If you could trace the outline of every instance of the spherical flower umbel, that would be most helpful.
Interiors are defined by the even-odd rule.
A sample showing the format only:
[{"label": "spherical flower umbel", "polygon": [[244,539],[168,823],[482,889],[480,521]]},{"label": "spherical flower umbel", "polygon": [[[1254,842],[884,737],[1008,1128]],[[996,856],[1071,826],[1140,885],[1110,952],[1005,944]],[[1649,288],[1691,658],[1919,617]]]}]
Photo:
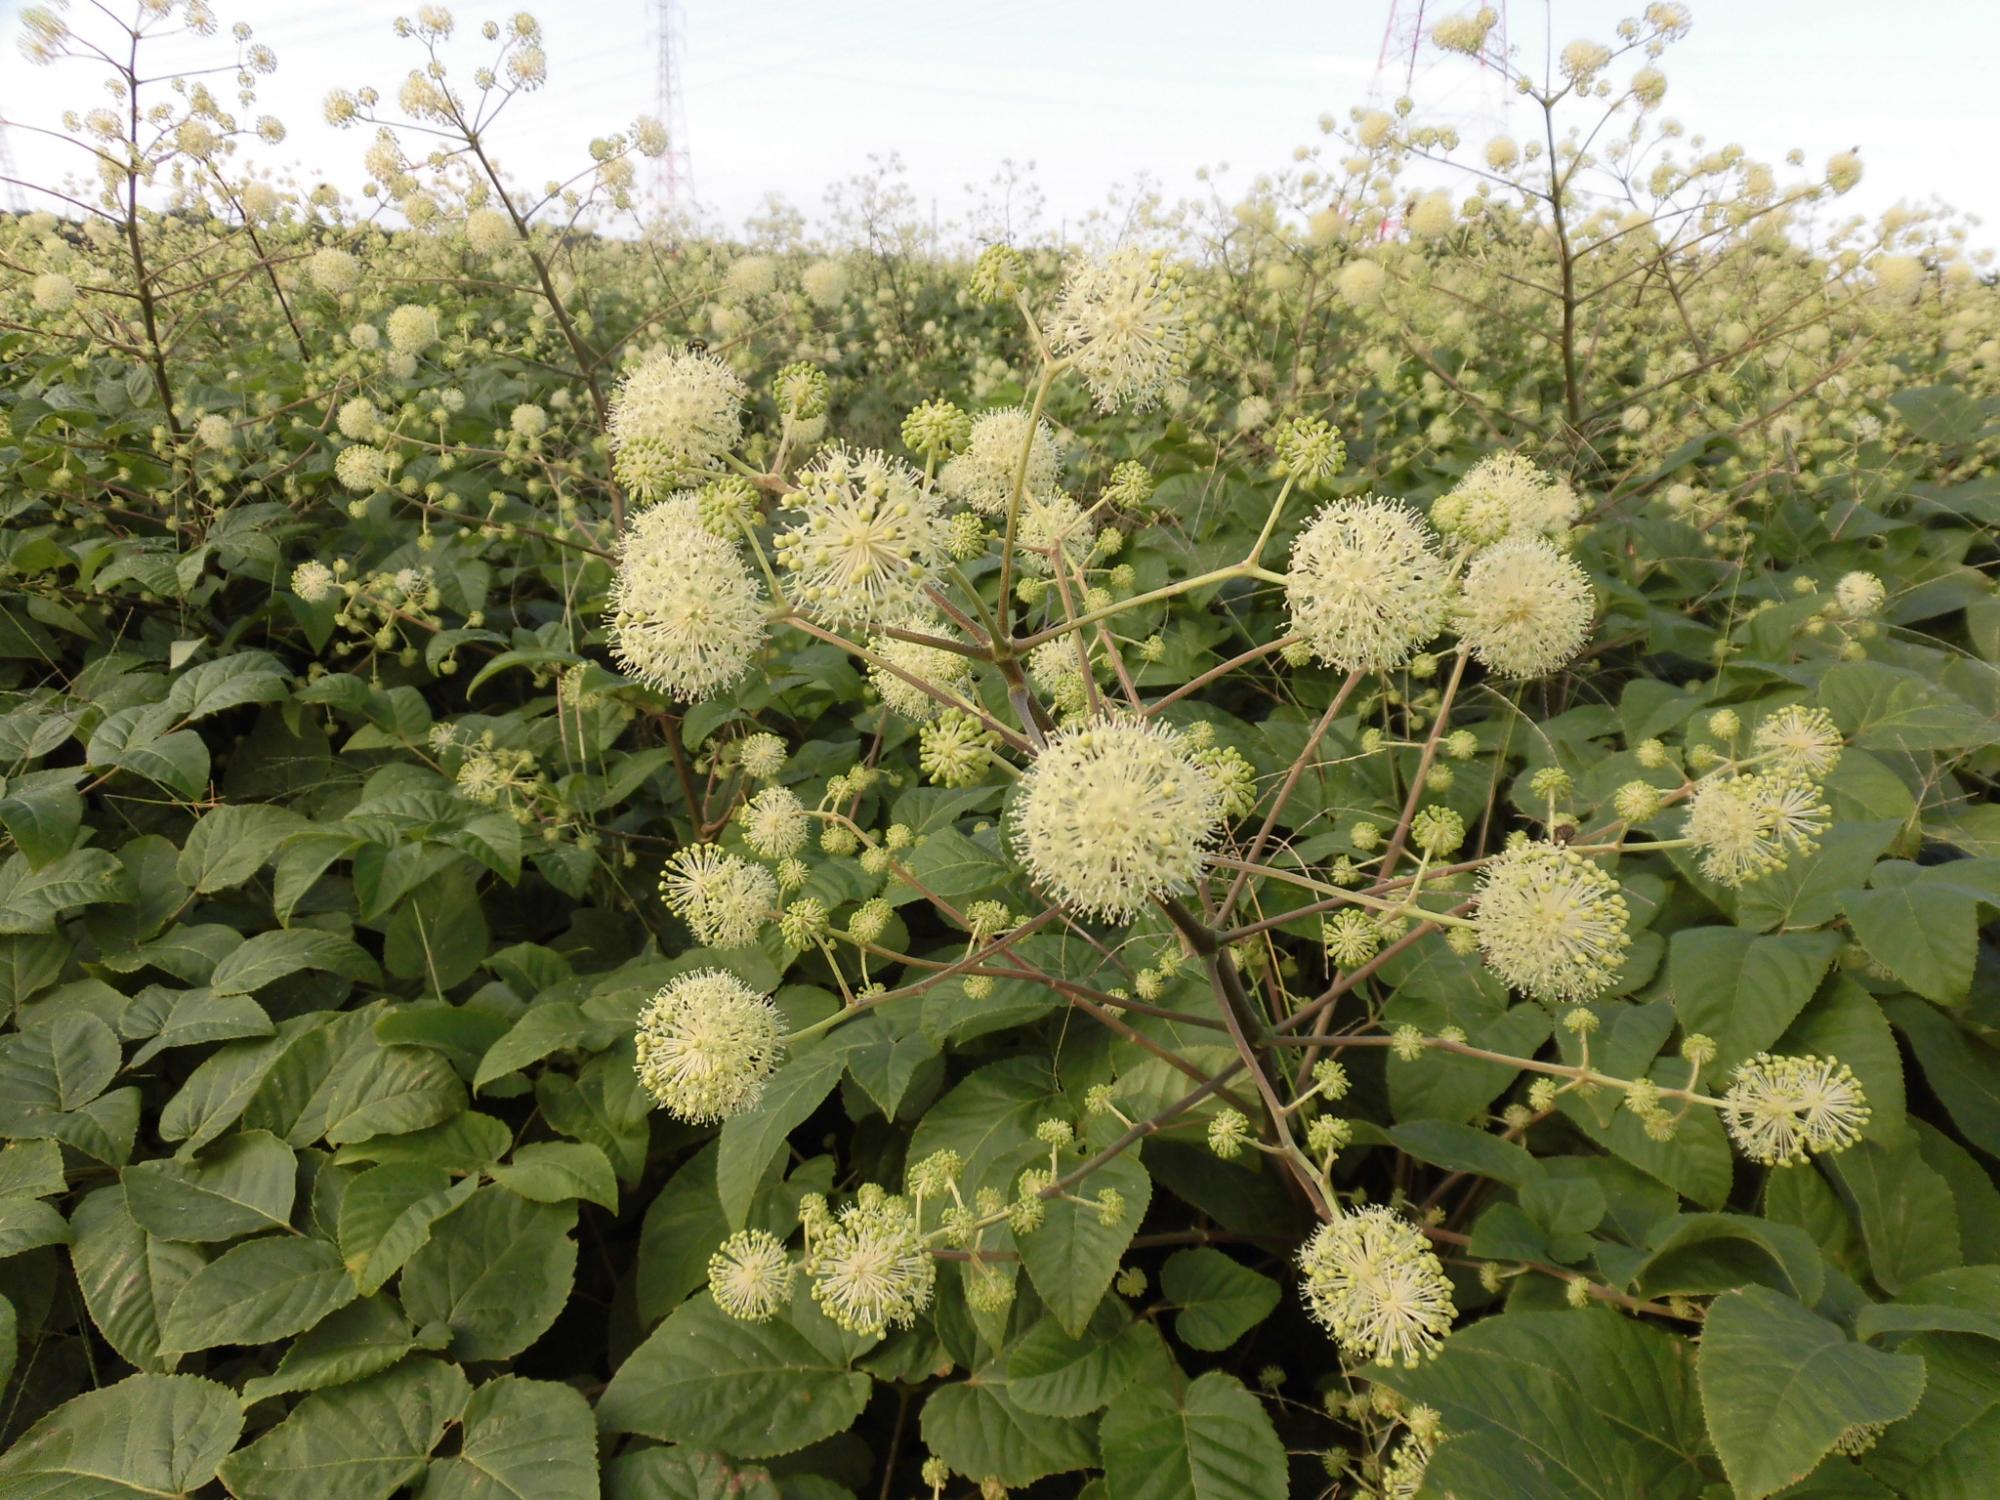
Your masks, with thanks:
[{"label": "spherical flower umbel", "polygon": [[366,444],[357,443],[341,450],[335,461],[335,475],[340,484],[350,491],[360,494],[372,493],[388,484],[389,468],[387,456],[380,450]]},{"label": "spherical flower umbel", "polygon": [[796,575],[795,588],[802,604],[835,624],[878,620],[910,608],[945,549],[949,534],[936,497],[908,464],[877,451],[858,452],[837,446],[825,449],[799,477],[799,489],[789,501],[803,519],[776,539],[780,562]]},{"label": "spherical flower umbel", "polygon": [[1372,1205],[1344,1212],[1319,1228],[1299,1253],[1303,1295],[1311,1312],[1351,1359],[1412,1367],[1437,1350],[1456,1316],[1449,1281],[1421,1232],[1388,1207]]},{"label": "spherical flower umbel", "polygon": [[1785,1166],[1804,1162],[1810,1153],[1839,1152],[1859,1140],[1871,1114],[1858,1080],[1846,1065],[1816,1056],[1775,1056],[1762,1052],[1736,1068],[1721,1111],[1726,1130],[1746,1157],[1764,1165]]},{"label": "spherical flower umbel", "polygon": [[749,1322],[764,1322],[789,1307],[797,1270],[783,1242],[766,1230],[752,1229],[732,1233],[712,1255],[707,1266],[710,1295],[718,1308],[734,1318]]},{"label": "spherical flower umbel", "polygon": [[931,1299],[935,1283],[935,1261],[924,1242],[908,1203],[870,1184],[830,1223],[808,1231],[807,1271],[813,1278],[813,1296],[827,1316],[848,1331],[865,1336],[878,1336],[891,1326],[908,1327]]},{"label": "spherical flower umbel", "polygon": [[1491,455],[1472,467],[1454,488],[1432,504],[1430,520],[1443,534],[1480,548],[1514,535],[1539,535],[1553,540],[1562,538],[1576,522],[1582,503],[1568,483],[1543,471],[1517,452],[1502,452]]},{"label": "spherical flower umbel", "polygon": [[292,591],[304,602],[310,604],[318,603],[329,597],[335,586],[335,578],[330,568],[315,559],[297,564],[291,576]]},{"label": "spherical flower umbel", "polygon": [[1751,738],[1754,746],[1781,769],[1815,780],[1824,779],[1838,763],[1845,742],[1829,711],[1822,708],[1793,704],[1780,709],[1760,722]]},{"label": "spherical flower umbel", "polygon": [[1078,909],[1116,922],[1134,919],[1152,896],[1187,891],[1202,868],[1203,852],[1220,831],[1222,796],[1214,779],[1194,758],[1196,748],[1180,732],[1156,722],[1111,719],[1090,722],[1052,736],[1021,781],[1010,821],[1012,844],[1038,886]]},{"label": "spherical flower umbel", "polygon": [[1128,401],[1139,410],[1154,404],[1181,367],[1187,340],[1181,306],[1180,271],[1160,254],[1128,246],[1100,260],[1082,260],[1071,271],[1050,321],[1050,339],[1057,352],[1067,356],[1092,390],[1100,410],[1111,411]]},{"label": "spherical flower umbel", "polygon": [[38,309],[44,312],[55,313],[67,310],[75,302],[77,291],[72,279],[59,272],[44,272],[36,277],[32,283],[31,294]]},{"label": "spherical flower umbel", "polygon": [[[911,677],[963,700],[972,681],[973,660],[958,653],[886,635],[871,638],[867,648],[873,660],[869,666],[869,681],[890,710],[916,723],[930,723],[946,705],[910,682]],[[940,616],[920,610],[896,622],[899,627],[913,632],[948,638],[955,634]]]},{"label": "spherical flower umbel", "polygon": [[679,976],[660,989],[639,1015],[636,1036],[636,1069],[642,1084],[661,1106],[681,1121],[698,1125],[719,1122],[753,1107],[783,1055],[783,1018],[771,1001],[725,970],[703,969]]},{"label": "spherical flower umbel", "polygon": [[722,360],[706,352],[668,349],[650,354],[626,375],[610,403],[609,434],[613,449],[613,473],[619,483],[641,500],[651,500],[670,492],[683,474],[706,471],[734,447],[740,435],[746,386]]},{"label": "spherical flower umbel", "polygon": [[1463,643],[1487,669],[1506,677],[1537,677],[1553,672],[1572,660],[1588,640],[1596,603],[1587,573],[1542,537],[1513,536],[1485,549],[1474,558],[1461,584],[1454,622]]},{"label": "spherical flower umbel", "polygon": [[768,870],[707,842],[681,848],[667,861],[659,887],[668,908],[687,922],[697,941],[704,946],[730,948],[753,944],[777,902],[776,882]]},{"label": "spherical flower umbel", "polygon": [[1334,501],[1323,507],[1294,543],[1285,587],[1294,631],[1304,638],[1317,660],[1345,671],[1382,671],[1401,666],[1443,627],[1452,594],[1449,574],[1428,527],[1411,508],[1394,500],[1371,498]]},{"label": "spherical flower umbel", "polygon": [[621,539],[619,564],[610,594],[612,650],[624,671],[657,690],[690,701],[705,699],[737,682],[766,636],[767,606],[736,545],[704,531],[694,499],[684,496],[637,515]]},{"label": "spherical flower umbel", "polygon": [[1784,867],[1793,851],[1807,852],[1830,822],[1830,812],[1820,800],[1818,788],[1798,775],[1781,771],[1702,780],[1689,802],[1682,832],[1700,852],[1702,874],[1723,885],[1737,887]]},{"label": "spherical flower umbel", "polygon": [[420,354],[438,340],[439,332],[438,316],[432,309],[418,304],[403,304],[394,309],[386,319],[385,330],[392,349],[398,353],[413,356]]},{"label": "spherical flower umbel", "polygon": [[972,420],[966,451],[946,462],[937,479],[946,494],[982,513],[995,516],[1004,515],[1013,492],[1017,473],[1024,475],[1020,492],[1025,497],[1044,497],[1056,489],[1059,461],[1052,428],[1045,420],[1031,418],[1026,408],[1016,406],[983,413]]},{"label": "spherical flower umbel", "polygon": [[797,796],[788,789],[774,786],[765,788],[748,801],[738,814],[745,842],[758,854],[768,859],[782,859],[798,853],[805,845],[809,832],[809,819]]},{"label": "spherical flower umbel", "polygon": [[1588,999],[1602,992],[1616,978],[1630,943],[1627,908],[1616,880],[1585,856],[1554,844],[1529,842],[1512,846],[1485,867],[1477,912],[1477,932],[1484,961],[1506,983],[1545,1003],[1564,1003]]}]

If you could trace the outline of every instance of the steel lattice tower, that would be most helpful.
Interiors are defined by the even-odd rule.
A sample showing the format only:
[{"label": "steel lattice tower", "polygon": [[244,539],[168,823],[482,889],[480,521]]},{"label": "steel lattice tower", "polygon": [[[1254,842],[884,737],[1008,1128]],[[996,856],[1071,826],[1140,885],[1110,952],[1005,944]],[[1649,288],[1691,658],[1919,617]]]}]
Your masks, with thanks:
[{"label": "steel lattice tower", "polygon": [[692,194],[691,160],[686,143],[685,109],[680,78],[680,54],[686,49],[678,0],[655,0],[654,26],[657,36],[656,115],[667,131],[668,149],[655,160],[651,188],[655,211],[667,215],[686,205]]},{"label": "steel lattice tower", "polygon": [[[1440,19],[1464,9],[1428,0],[1391,0],[1379,53],[1373,92],[1379,97],[1386,83],[1395,78],[1397,95],[1413,94],[1420,57],[1431,27]],[[1504,59],[1507,53],[1508,18],[1506,0],[1488,0],[1499,16],[1479,60],[1482,66],[1493,66],[1489,59]]]}]

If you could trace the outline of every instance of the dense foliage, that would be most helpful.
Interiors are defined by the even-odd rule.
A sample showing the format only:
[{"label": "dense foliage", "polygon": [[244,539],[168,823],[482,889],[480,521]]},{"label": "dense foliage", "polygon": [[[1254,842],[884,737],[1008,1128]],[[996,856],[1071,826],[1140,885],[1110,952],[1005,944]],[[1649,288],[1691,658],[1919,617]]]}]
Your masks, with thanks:
[{"label": "dense foliage", "polygon": [[[398,28],[414,68],[390,100],[360,87],[325,106],[366,135],[367,196],[294,190],[254,166],[284,135],[252,99],[275,59],[240,27],[209,78],[146,82],[149,37],[214,19],[160,0],[131,24],[31,11],[29,55],[78,72],[80,176],[0,231],[0,1442],[0,1494],[568,1500],[1082,1493],[1114,1499],[1985,1496],[2000,1473],[2000,968],[1982,925],[2000,902],[2000,607],[1990,582],[2000,510],[2000,292],[1948,217],[1839,218],[1860,162],[1765,164],[1681,131],[1657,60],[1688,22],[1665,4],[1519,85],[1534,139],[1463,143],[1407,102],[1322,122],[1327,140],[1231,202],[1139,205],[1089,252],[937,244],[888,175],[849,185],[829,240],[774,211],[745,243],[637,223],[636,179],[669,143],[651,120],[598,139],[575,180],[528,188],[503,163],[547,64],[525,15],[464,35],[434,6]],[[1492,57],[1485,12],[1439,26],[1440,47]]]}]

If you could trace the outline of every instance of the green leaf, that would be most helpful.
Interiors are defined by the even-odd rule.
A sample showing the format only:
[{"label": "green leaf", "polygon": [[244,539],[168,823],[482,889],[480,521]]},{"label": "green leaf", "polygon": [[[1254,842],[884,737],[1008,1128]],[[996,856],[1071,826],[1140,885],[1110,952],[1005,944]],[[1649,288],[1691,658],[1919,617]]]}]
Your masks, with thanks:
[{"label": "green leaf", "polygon": [[1207,1351],[1224,1350],[1270,1314],[1280,1301],[1280,1285],[1216,1249],[1201,1247],[1182,1250],[1169,1257],[1161,1271],[1161,1292],[1181,1309],[1175,1320],[1175,1335],[1192,1348]]},{"label": "green leaf", "polygon": [[578,1252],[569,1232],[576,1220],[575,1203],[537,1204],[497,1186],[482,1189],[432,1228],[430,1240],[409,1259],[400,1284],[404,1308],[415,1324],[443,1323],[453,1330],[449,1353],[466,1360],[504,1359],[520,1353],[546,1332],[569,1299]]},{"label": "green leaf", "polygon": [[1871,1117],[1861,1133],[1864,1139],[1894,1146],[1909,1137],[1902,1058],[1889,1023],[1875,997],[1848,976],[1836,975],[1772,1049],[1785,1054],[1804,1054],[1835,1058],[1852,1069],[1863,1089]]},{"label": "green leaf", "polygon": [[132,1165],[122,1173],[128,1208],[134,1221],[147,1233],[169,1241],[215,1242],[288,1226],[296,1186],[297,1164],[293,1150],[266,1131],[250,1131],[233,1135],[196,1157],[164,1158]]},{"label": "green leaf", "polygon": [[359,1174],[349,1184],[341,1202],[338,1235],[340,1253],[363,1295],[372,1294],[394,1276],[429,1239],[435,1222],[467,1200],[478,1186],[476,1178],[467,1178],[454,1186],[443,1168],[419,1161],[381,1164]]},{"label": "green leaf", "polygon": [[1888,403],[1914,435],[1924,442],[1951,445],[1971,442],[1978,433],[1984,419],[1979,401],[1955,385],[1935,384],[1894,391],[1888,398]]},{"label": "green leaf", "polygon": [[370,1378],[306,1397],[281,1423],[221,1463],[221,1477],[237,1500],[384,1500],[424,1472],[430,1454],[447,1428],[466,1407],[470,1387],[458,1368],[428,1359],[415,1359]]},{"label": "green leaf", "polygon": [[1649,1236],[1646,1255],[1618,1280],[1647,1296],[1711,1293],[1752,1281],[1783,1287],[1805,1302],[1817,1302],[1825,1286],[1825,1267],[1812,1237],[1797,1227],[1742,1215],[1710,1213],[1678,1215],[1658,1222]]},{"label": "green leaf", "polygon": [[0,1259],[45,1246],[69,1243],[70,1227],[53,1205],[36,1199],[15,1196],[0,1198]]},{"label": "green leaf", "polygon": [[1920,673],[1874,661],[1838,662],[1823,672],[1819,689],[1820,703],[1830,711],[1844,734],[1859,748],[1892,751],[1949,750],[1988,743],[1992,729],[1982,713]]},{"label": "green leaf", "polygon": [[789,1453],[844,1431],[864,1409],[872,1386],[868,1376],[848,1370],[783,1319],[749,1325],[720,1312],[704,1292],[683,1304],[620,1365],[596,1406],[599,1425],[613,1432],[633,1432],[666,1441],[718,1448],[736,1456],[754,1458]]},{"label": "green leaf", "polygon": [[71,1263],[86,1307],[99,1332],[122,1358],[144,1370],[160,1368],[160,1324],[181,1290],[206,1261],[202,1252],[188,1244],[168,1242],[146,1233],[129,1215],[124,1189],[114,1184],[89,1193],[71,1214]]},{"label": "green leaf", "polygon": [[1855,1318],[1855,1336],[1865,1341],[1889,1334],[1923,1330],[1975,1334],[2000,1341],[2000,1266],[1980,1265],[1945,1269],[1923,1277],[1903,1287],[1894,1303],[1872,1303],[1861,1308]]},{"label": "green leaf", "polygon": [[132,884],[123,864],[105,849],[87,848],[72,851],[39,868],[31,868],[24,852],[0,867],[0,934],[21,934],[53,931],[59,916],[80,906],[104,903],[129,903],[133,898]]},{"label": "green leaf", "polygon": [[1991,872],[2000,869],[2000,861],[1979,860],[1925,868],[1902,861],[1885,861],[1875,867],[1870,890],[1849,892],[1842,902],[1856,937],[1868,953],[1917,993],[1944,1004],[1964,999],[1970,990],[1977,949],[1980,904],[2000,905],[2000,891]]},{"label": "green leaf", "polygon": [[210,754],[201,733],[189,728],[161,735],[161,716],[154,705],[125,708],[108,715],[92,735],[87,748],[87,762],[93,769],[126,769],[188,799],[200,797],[210,778]]},{"label": "green leaf", "polygon": [[287,696],[282,666],[275,657],[263,652],[249,651],[209,661],[178,675],[163,705],[175,720],[192,722],[243,704],[277,702]]},{"label": "green leaf", "polygon": [[234,1392],[216,1382],[189,1376],[141,1374],[76,1397],[39,1420],[0,1457],[0,1491],[13,1500],[113,1500],[119,1496],[163,1497],[189,1495],[208,1483],[240,1433],[243,1421]]},{"label": "green leaf", "polygon": [[521,1196],[538,1202],[555,1203],[579,1198],[596,1203],[615,1214],[618,1206],[618,1185],[612,1166],[601,1149],[591,1144],[570,1142],[540,1142],[516,1148],[511,1162],[492,1168],[493,1179]]},{"label": "green leaf", "polygon": [[465,1087],[447,1060],[431,1049],[373,1045],[358,1049],[332,1076],[322,1137],[335,1147],[366,1140],[381,1134],[402,1134],[440,1123],[466,1108]]},{"label": "green leaf", "polygon": [[72,849],[84,810],[83,800],[73,784],[73,777],[67,773],[54,779],[8,787],[6,796],[0,798],[0,827],[4,827],[26,857],[31,868],[39,869],[68,853]]},{"label": "green leaf", "polygon": [[1996,1369],[1992,1344],[1981,1338],[1936,1333],[1911,1339],[1902,1346],[1903,1354],[1921,1359],[1926,1373],[1922,1400],[1908,1417],[1892,1424],[1860,1462],[1900,1500],[1965,1500],[1990,1493],[1994,1474],[2000,1471],[2000,1370]]},{"label": "green leaf", "polygon": [[479,1387],[465,1407],[460,1455],[433,1462],[423,1490],[424,1500],[599,1500],[596,1430],[589,1404],[569,1385],[506,1376]]},{"label": "green leaf", "polygon": [[338,1310],[289,1343],[273,1375],[252,1378],[243,1384],[243,1397],[246,1405],[271,1395],[337,1386],[364,1379],[395,1365],[413,1350],[432,1344],[418,1338],[394,1303],[385,1296],[366,1296]]},{"label": "green leaf", "polygon": [[1123,1196],[1123,1210],[1108,1224],[1096,1207],[1060,1196],[1046,1202],[1044,1222],[1038,1229],[1016,1237],[1024,1268],[1048,1309],[1071,1334],[1081,1335],[1118,1270],[1119,1262],[1144,1217],[1151,1198],[1151,1181],[1142,1165],[1129,1152],[1104,1163],[1074,1193],[1091,1199],[1108,1190]]},{"label": "green leaf", "polygon": [[476,883],[461,869],[452,869],[421,884],[398,904],[385,938],[383,958],[385,968],[398,977],[423,980],[431,993],[440,996],[471,976],[492,946]]},{"label": "green leaf", "polygon": [[[785,1500],[766,1470],[760,1467],[738,1468],[722,1455],[684,1447],[650,1447],[626,1454],[610,1463],[604,1471],[604,1500]],[[847,1500],[853,1492],[833,1487],[815,1493],[800,1486],[791,1491],[796,1500]]]},{"label": "green leaf", "polygon": [[1966,1140],[1990,1156],[2000,1157],[2000,1050],[1965,1031],[1932,1006],[1915,1000],[1899,999],[1886,1002],[1882,1009],[1913,1050],[1930,1086]]},{"label": "green leaf", "polygon": [[1009,1398],[1005,1373],[996,1361],[972,1372],[965,1381],[942,1385],[926,1397],[920,1416],[920,1430],[925,1446],[960,1473],[993,1477],[1010,1486],[1026,1485],[1048,1476],[1088,1468],[1095,1458],[1086,1427],[1078,1420],[1029,1414]]},{"label": "green leaf", "polygon": [[1514,1312],[1485,1319],[1454,1332],[1435,1358],[1416,1370],[1373,1369],[1374,1378],[1437,1410],[1455,1440],[1480,1434],[1490,1450],[1508,1451],[1517,1469],[1539,1475],[1538,1487],[1524,1493],[1603,1500],[1696,1500],[1704,1485],[1700,1457],[1707,1444],[1683,1344],[1665,1333],[1602,1309],[1561,1312]]},{"label": "green leaf", "polygon": [[1100,1433],[1108,1500],[1269,1500],[1288,1491],[1286,1453],[1261,1402],[1233,1376],[1211,1371],[1179,1390],[1145,1383],[1131,1386],[1107,1409]]},{"label": "green leaf", "polygon": [[220,806],[204,815],[190,832],[175,871],[181,883],[198,893],[211,893],[239,885],[258,870],[288,835],[302,827],[303,819],[287,809],[262,803]]},{"label": "green leaf", "polygon": [[1925,1385],[1925,1362],[1917,1356],[1885,1353],[1850,1340],[1842,1330],[1791,1299],[1761,1287],[1729,1292],[1710,1304],[1697,1360],[1702,1403],[1722,1466],[1742,1500],[1762,1500],[1813,1471],[1849,1427],[1901,1420],[1916,1407]]},{"label": "green leaf", "polygon": [[844,1050],[824,1044],[790,1059],[769,1079],[755,1108],[727,1119],[721,1130],[716,1178],[722,1205],[732,1229],[741,1229],[747,1221],[750,1204],[772,1160],[781,1152],[791,1131],[812,1115],[837,1084],[847,1063]]},{"label": "green leaf", "polygon": [[587,1046],[597,1029],[577,1004],[566,1001],[550,1001],[528,1008],[504,1035],[492,1042],[483,1055],[472,1082],[475,1094],[494,1082],[562,1049]]},{"label": "green leaf", "polygon": [[1908,1136],[1893,1150],[1868,1140],[1820,1159],[1860,1223],[1874,1280],[1893,1296],[1927,1274],[1961,1265],[1963,1258],[1955,1200],[1948,1182],[1923,1161],[1913,1137]]},{"label": "green leaf", "polygon": [[299,1333],[356,1297],[356,1289],[332,1245],[296,1234],[250,1240],[235,1246],[201,1268],[185,1284],[162,1320],[160,1334],[162,1354],[176,1354],[230,1344],[264,1344]]},{"label": "green leaf", "polygon": [[1723,1077],[1747,1058],[1772,1046],[1805,1007],[1840,950],[1842,939],[1833,932],[1754,934],[1732,927],[1702,927],[1677,931],[1669,942],[1667,972],[1676,1015],[1685,1033],[1705,1033],[1718,1043],[1713,1076]]},{"label": "green leaf", "polygon": [[31,1140],[12,1143],[0,1149],[0,1196],[46,1197],[62,1192],[67,1182],[60,1148],[51,1140]]},{"label": "green leaf", "polygon": [[1166,1368],[1170,1361],[1157,1328],[1150,1322],[1133,1321],[1118,1301],[1103,1304],[1082,1337],[1071,1337],[1053,1317],[1044,1317],[1009,1347],[1006,1360],[1007,1395],[1023,1411],[1050,1417],[1078,1417],[1103,1408],[1149,1367]]},{"label": "green leaf", "polygon": [[[132,1055],[132,1067],[142,1067],[161,1052],[172,1048],[274,1034],[275,1027],[264,1009],[247,995],[219,995],[205,988],[173,992],[151,986],[120,1017],[125,1026],[152,1025],[157,1020],[150,1039]],[[152,1006],[141,1006],[148,994],[166,1002],[163,1012],[154,1013]]]},{"label": "green leaf", "polygon": [[308,969],[338,974],[353,980],[377,981],[380,977],[373,959],[353,941],[337,934],[310,929],[280,929],[253,935],[223,958],[209,977],[208,987],[219,994],[251,993],[282,978]]}]

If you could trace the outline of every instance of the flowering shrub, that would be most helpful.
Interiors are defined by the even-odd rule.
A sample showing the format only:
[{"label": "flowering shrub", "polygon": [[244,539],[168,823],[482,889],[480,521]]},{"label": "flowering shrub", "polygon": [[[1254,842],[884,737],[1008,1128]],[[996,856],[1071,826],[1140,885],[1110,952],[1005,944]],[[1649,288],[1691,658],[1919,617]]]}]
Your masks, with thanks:
[{"label": "flowering shrub", "polygon": [[1948,217],[1834,218],[1859,160],[1780,169],[1681,132],[1658,60],[1689,20],[1664,3],[1535,75],[1493,49],[1491,9],[1440,21],[1434,41],[1516,77],[1538,140],[1463,143],[1410,102],[1358,112],[1237,203],[1134,211],[1124,242],[1081,252],[930,244],[890,177],[853,188],[833,242],[776,213],[742,245],[635,222],[635,174],[669,142],[652,120],[595,140],[574,179],[526,188],[492,154],[548,64],[527,14],[462,35],[440,6],[397,24],[415,65],[394,93],[336,92],[327,119],[367,131],[365,198],[294,189],[245,163],[282,125],[242,117],[277,58],[243,27],[213,42],[236,101],[144,65],[156,34],[217,29],[205,5],[156,3],[132,24],[31,9],[30,57],[111,72],[113,104],[64,119],[86,173],[0,226],[0,830],[1,1493],[470,1498],[1085,1494],[1137,1497],[1984,1494],[2000,1396],[2000,1060],[1987,915],[2000,901],[1994,557],[2000,296]]}]

